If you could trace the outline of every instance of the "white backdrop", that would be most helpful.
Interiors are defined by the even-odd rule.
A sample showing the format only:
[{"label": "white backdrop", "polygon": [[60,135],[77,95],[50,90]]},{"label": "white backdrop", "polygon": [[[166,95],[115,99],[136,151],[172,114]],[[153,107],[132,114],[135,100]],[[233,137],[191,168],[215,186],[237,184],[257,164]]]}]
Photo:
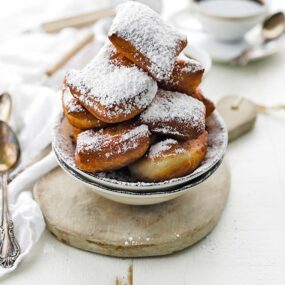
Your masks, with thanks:
[{"label": "white backdrop", "polygon": [[[81,251],[67,246],[59,242],[46,232],[29,255],[15,272],[0,281],[2,285],[71,284],[87,285],[92,284],[115,284],[115,276],[126,275],[128,266],[134,264],[134,285],[213,284],[221,285],[236,284],[266,284],[274,285],[285,284],[285,224],[284,220],[285,212],[285,116],[283,111],[268,115],[259,115],[255,130],[229,145],[227,158],[232,171],[232,188],[226,209],[218,226],[207,238],[191,248],[169,257],[136,259],[132,260],[107,257]],[[36,27],[41,21],[105,6],[107,1],[70,1],[11,0],[1,2],[0,17],[0,70],[7,83],[13,84],[18,81],[38,83],[37,75],[66,49],[65,40],[76,41],[75,37],[68,36],[71,31],[67,30],[58,35],[27,34],[15,36],[16,32]],[[264,104],[285,103],[284,81],[285,69],[285,50],[278,54],[260,62],[253,63],[246,67],[237,67],[215,64],[203,84],[206,95],[216,101],[225,94],[238,94]],[[65,70],[71,66],[82,67],[99,47],[94,43],[72,60],[49,84],[55,88],[59,87]],[[164,17],[186,5],[187,1],[170,1],[164,0]],[[24,68],[26,55],[30,52],[34,54],[34,62],[29,62],[29,68]],[[274,7],[285,7],[284,1],[278,0],[273,1]],[[19,48],[26,52],[20,57],[14,57]],[[45,57],[40,52],[38,58],[36,51],[42,49],[46,47]],[[7,45],[14,46],[7,55]]]}]

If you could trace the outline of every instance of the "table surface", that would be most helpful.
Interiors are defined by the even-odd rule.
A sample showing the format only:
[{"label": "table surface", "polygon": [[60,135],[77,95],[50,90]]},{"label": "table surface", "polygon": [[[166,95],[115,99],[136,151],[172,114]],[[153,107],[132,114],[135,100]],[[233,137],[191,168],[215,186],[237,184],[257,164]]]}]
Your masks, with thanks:
[{"label": "table surface", "polygon": [[[169,285],[178,284],[218,284],[269,284],[274,285],[285,284],[285,224],[284,220],[285,212],[285,115],[281,112],[272,114],[260,114],[254,130],[241,138],[231,143],[228,148],[227,159],[231,167],[232,179],[231,191],[227,205],[219,224],[209,236],[194,246],[179,253],[166,257],[134,259],[115,258],[97,255],[72,248],[56,240],[47,230],[31,253],[22,263],[17,271],[1,280],[1,284],[6,285],[67,284],[71,285],[76,284],[86,285],[93,284],[115,284],[115,276],[126,276],[130,265],[133,265],[134,285],[159,284]],[[225,94],[239,94],[261,103],[268,104],[285,103],[284,85],[285,65],[285,50],[278,54],[258,62],[252,63],[246,67],[236,67],[220,64],[215,64],[203,83],[207,95],[216,101]],[[186,1],[165,1],[165,10],[169,13],[184,6]],[[274,1],[281,5],[280,1]]]}]

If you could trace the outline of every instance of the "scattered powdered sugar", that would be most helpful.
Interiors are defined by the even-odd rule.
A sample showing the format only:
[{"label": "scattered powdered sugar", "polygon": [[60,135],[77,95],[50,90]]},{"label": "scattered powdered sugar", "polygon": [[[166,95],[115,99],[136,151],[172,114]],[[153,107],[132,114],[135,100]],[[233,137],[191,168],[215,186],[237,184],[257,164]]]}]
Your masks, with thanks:
[{"label": "scattered powdered sugar", "polygon": [[[77,145],[76,147],[78,152],[95,152],[108,158],[112,156],[116,149],[116,154],[124,153],[129,150],[135,149],[139,146],[138,139],[142,137],[148,136],[149,132],[147,125],[142,125],[135,127],[122,134],[112,135],[108,133],[104,133],[104,130],[102,129],[98,131],[90,130],[85,131],[79,134],[77,140]],[[106,149],[112,149],[108,152],[105,152]],[[118,139],[114,139],[115,136]]]},{"label": "scattered powdered sugar", "polygon": [[110,59],[116,51],[114,47],[109,42],[101,50],[95,58],[82,70],[72,70],[66,74],[66,84],[76,89],[80,94],[79,100],[86,106],[89,106],[95,110],[99,111],[99,104],[104,107],[104,109],[108,117],[115,116],[119,114],[130,114],[135,108],[144,109],[152,102],[157,90],[157,83],[146,73],[134,65],[132,66],[121,66],[115,61]]},{"label": "scattered powdered sugar", "polygon": [[165,156],[165,152],[169,150],[174,146],[176,146],[175,147],[172,154],[180,154],[185,152],[185,151],[181,146],[180,148],[179,143],[177,140],[171,139],[166,139],[151,146],[148,153],[148,158],[153,159],[155,159],[162,156]]},{"label": "scattered powdered sugar", "polygon": [[67,113],[76,113],[85,112],[86,110],[78,101],[77,99],[73,97],[71,93],[69,88],[67,87],[66,87],[63,92],[63,102],[65,109],[66,107]]},{"label": "scattered powdered sugar", "polygon": [[166,122],[173,122],[190,123],[193,128],[198,128],[202,127],[204,130],[205,124],[205,107],[203,103],[196,99],[192,97],[182,93],[178,92],[167,91],[159,89],[155,98],[149,107],[140,116],[141,121],[145,123]]},{"label": "scattered powdered sugar", "polygon": [[129,42],[150,61],[151,66],[149,67],[150,73],[154,74],[157,79],[161,80],[170,78],[174,65],[177,52],[182,41],[186,41],[186,37],[170,26],[163,22],[158,14],[148,7],[140,3],[133,1],[128,1],[128,2],[121,4],[117,7],[117,12],[109,32],[109,36],[116,35]]}]

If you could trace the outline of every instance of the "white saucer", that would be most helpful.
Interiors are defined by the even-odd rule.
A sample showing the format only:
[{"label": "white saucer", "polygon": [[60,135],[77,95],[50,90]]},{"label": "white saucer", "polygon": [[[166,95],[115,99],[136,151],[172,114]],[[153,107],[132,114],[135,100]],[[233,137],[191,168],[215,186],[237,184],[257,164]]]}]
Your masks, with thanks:
[{"label": "white saucer", "polygon": [[[246,48],[250,46],[255,42],[259,40],[260,36],[260,27],[257,27],[248,33],[245,38],[239,41],[233,42],[224,42],[216,40],[213,36],[209,35],[207,32],[203,31],[201,24],[199,22],[191,12],[189,8],[187,8],[172,15],[169,20],[172,24],[187,34],[188,42],[190,43],[190,47],[193,41],[196,46],[200,47],[206,51],[211,56],[214,61],[219,62],[229,63],[240,54]],[[281,50],[285,47],[285,34],[273,42],[267,44],[255,49],[250,55],[249,61],[258,60],[269,56],[276,53]]]}]

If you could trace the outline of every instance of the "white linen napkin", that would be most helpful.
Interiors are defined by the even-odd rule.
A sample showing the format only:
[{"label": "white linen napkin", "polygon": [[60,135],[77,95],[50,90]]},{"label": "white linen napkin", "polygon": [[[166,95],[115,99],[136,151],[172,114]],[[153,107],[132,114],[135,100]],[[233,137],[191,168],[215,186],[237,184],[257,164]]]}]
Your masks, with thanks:
[{"label": "white linen napkin", "polygon": [[[0,93],[9,92],[12,96],[13,106],[10,124],[17,134],[21,145],[22,155],[19,167],[27,165],[47,149],[51,142],[52,127],[56,117],[61,110],[61,96],[60,89],[66,69],[71,67],[78,68],[83,66],[96,54],[99,47],[98,43],[91,44],[74,57],[70,62],[51,79],[47,79],[44,74],[44,70],[54,62],[80,38],[86,31],[80,31],[73,29],[67,29],[57,34],[49,35],[40,33],[19,35],[0,43]],[[58,165],[54,156],[52,152],[49,155],[24,171],[11,182],[8,188],[10,212],[14,222],[16,236],[21,248],[21,254],[14,267],[7,269],[0,268],[0,277],[14,270],[20,262],[40,237],[45,227],[44,220],[40,208],[33,199],[31,191],[36,180]]]},{"label": "white linen napkin", "polygon": [[[60,95],[47,87],[35,86],[23,84],[18,84],[7,89],[11,93],[14,104],[13,107],[12,126],[17,130],[22,151],[22,158],[19,166],[26,165],[51,143],[51,131],[54,120],[60,109]],[[5,274],[14,270],[19,263],[37,241],[43,232],[45,225],[43,217],[40,208],[33,199],[31,191],[34,183],[37,179],[48,172],[57,165],[54,155],[50,153],[40,161],[28,168],[18,176],[10,183],[8,188],[10,213],[14,222],[15,234],[21,248],[21,254],[17,260],[14,267],[9,269],[4,269],[0,267],[0,277]]]}]

